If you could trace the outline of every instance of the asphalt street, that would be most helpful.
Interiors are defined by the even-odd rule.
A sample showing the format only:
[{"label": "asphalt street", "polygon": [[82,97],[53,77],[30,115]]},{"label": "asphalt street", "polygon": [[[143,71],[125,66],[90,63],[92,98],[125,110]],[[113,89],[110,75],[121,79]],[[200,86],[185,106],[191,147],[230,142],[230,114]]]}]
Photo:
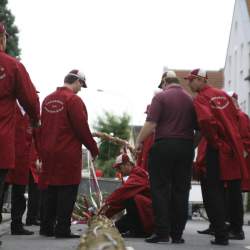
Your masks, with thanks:
[{"label": "asphalt street", "polygon": [[[245,226],[244,229],[246,237],[245,241],[230,241],[230,246],[216,246],[209,244],[212,237],[204,235],[199,235],[196,231],[200,229],[205,229],[208,225],[207,221],[197,220],[192,220],[188,222],[183,238],[185,239],[185,244],[174,245],[170,243],[162,244],[153,244],[145,243],[143,239],[125,239],[125,243],[127,247],[131,247],[135,250],[158,250],[165,249],[171,250],[175,249],[192,250],[209,250],[228,249],[237,250],[250,249],[250,226]],[[49,238],[41,236],[38,233],[39,228],[35,226],[29,227],[29,229],[35,231],[35,235],[29,236],[14,236],[10,235],[9,230],[9,222],[6,222],[0,225],[0,233],[4,233],[1,238],[3,244],[0,249],[7,250],[60,250],[58,249],[65,250],[74,249],[76,250],[79,243],[79,239],[61,239]],[[86,225],[73,225],[71,230],[75,233],[83,234],[86,228]]]}]

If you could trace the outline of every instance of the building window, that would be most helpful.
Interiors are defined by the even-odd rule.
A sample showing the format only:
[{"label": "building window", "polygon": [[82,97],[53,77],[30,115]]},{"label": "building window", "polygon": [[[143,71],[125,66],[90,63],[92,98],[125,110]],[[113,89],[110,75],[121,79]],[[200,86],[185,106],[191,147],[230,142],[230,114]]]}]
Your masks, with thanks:
[{"label": "building window", "polygon": [[243,75],[244,71],[242,69],[240,72],[240,82],[243,82]]},{"label": "building window", "polygon": [[236,33],[237,33],[238,25],[237,21],[235,21],[235,26],[234,24],[235,32]]},{"label": "building window", "polygon": [[[242,42],[240,50],[240,62],[242,62],[243,62],[243,57],[244,53],[243,55],[244,51],[244,45]],[[244,65],[241,63],[241,67],[242,66]]]}]

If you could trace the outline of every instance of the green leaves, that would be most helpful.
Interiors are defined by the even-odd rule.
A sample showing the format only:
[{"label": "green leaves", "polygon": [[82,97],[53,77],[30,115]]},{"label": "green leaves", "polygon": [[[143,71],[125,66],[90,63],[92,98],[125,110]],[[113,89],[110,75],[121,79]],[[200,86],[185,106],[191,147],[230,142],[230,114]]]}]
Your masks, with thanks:
[{"label": "green leaves", "polygon": [[[105,112],[103,117],[98,117],[95,126],[94,124],[94,129],[97,131],[106,133],[115,137],[119,137],[121,139],[128,140],[130,136],[130,125],[129,127],[130,120],[130,116],[125,113],[121,116],[117,116],[109,112]],[[104,173],[104,176],[108,177],[112,177],[115,175],[115,171],[112,168],[112,164],[114,163],[115,159],[120,152],[121,146],[113,143],[109,141],[103,141],[101,140],[99,144],[99,149],[100,153],[98,157],[97,162],[98,167],[102,169]]]},{"label": "green leaves", "polygon": [[18,46],[18,34],[19,32],[17,26],[15,26],[14,21],[15,23],[15,18],[10,11],[7,6],[8,4],[8,0],[0,0],[0,22],[3,22],[7,31],[9,35],[9,37],[7,43],[6,53],[7,53],[12,56],[18,58],[20,55],[21,51]]}]

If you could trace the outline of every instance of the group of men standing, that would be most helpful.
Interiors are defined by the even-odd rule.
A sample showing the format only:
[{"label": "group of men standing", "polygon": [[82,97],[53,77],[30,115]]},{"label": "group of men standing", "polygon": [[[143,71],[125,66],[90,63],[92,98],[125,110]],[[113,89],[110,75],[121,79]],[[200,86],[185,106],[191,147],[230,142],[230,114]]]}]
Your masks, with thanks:
[{"label": "group of men standing", "polygon": [[[137,138],[136,146],[137,154],[137,161],[135,165],[127,153],[123,153],[117,157],[114,168],[124,176],[129,176],[125,182],[107,198],[105,205],[107,209],[105,214],[109,217],[126,208],[127,213],[116,221],[116,226],[124,237],[147,237],[145,241],[149,243],[162,243],[169,242],[170,238],[174,244],[180,244],[185,242],[182,236],[188,217],[188,203],[192,174],[198,178],[201,183],[204,204],[210,223],[210,229],[197,232],[212,234],[216,237],[211,243],[217,245],[229,245],[229,239],[236,240],[241,240],[245,239],[243,228],[243,210],[242,191],[250,191],[250,154],[250,121],[247,115],[240,110],[237,101],[237,95],[228,93],[209,85],[206,71],[199,69],[195,69],[185,78],[195,97],[191,97],[181,85],[174,71],[164,72],[159,86],[163,91],[155,95],[147,109],[147,116],[146,121]],[[196,161],[193,165],[194,149],[198,146]]]},{"label": "group of men standing", "polygon": [[[148,159],[141,161],[147,167],[130,169],[131,161],[124,156],[117,160],[116,166],[122,171],[132,173],[130,181],[124,184],[133,190],[135,179],[144,186],[139,193],[133,191],[132,198],[136,194],[137,198],[125,202],[123,207],[128,209],[138,207],[143,200],[150,204],[150,195],[152,200],[153,221],[150,226],[145,218],[142,228],[139,220],[135,221],[135,230],[141,227],[146,234],[153,233],[145,241],[149,243],[168,242],[170,237],[173,243],[184,243],[182,236],[186,224],[188,213],[188,203],[195,147],[199,138],[202,137],[203,166],[204,170],[201,177],[203,193],[206,197],[205,205],[209,219],[214,230],[215,239],[210,243],[227,246],[229,238],[236,238],[242,234],[243,210],[241,190],[242,180],[248,180],[249,164],[247,160],[249,156],[248,131],[241,131],[240,114],[231,97],[221,90],[209,86],[206,71],[199,69],[195,69],[186,78],[191,90],[197,93],[194,99],[187,93],[179,83],[179,79],[173,71],[164,72],[159,86],[163,91],[154,96],[147,114],[146,121],[137,139],[136,149],[139,154],[143,155],[142,151],[149,137],[152,147],[147,151]],[[64,85],[48,96],[43,101],[40,114],[40,106],[37,92],[24,66],[19,61],[5,53],[6,43],[8,35],[3,24],[0,24],[0,196],[1,196],[6,175],[10,169],[17,169],[17,160],[15,135],[17,126],[17,101],[28,116],[30,125],[35,131],[33,137],[38,156],[42,163],[42,170],[39,177],[39,185],[45,190],[43,218],[41,223],[40,234],[49,237],[54,236],[58,238],[76,238],[80,236],[72,234],[70,229],[72,212],[76,199],[78,187],[81,179],[82,159],[82,144],[90,151],[93,159],[100,153],[89,129],[87,109],[81,98],[76,95],[81,89],[87,87],[84,74],[77,70],[70,71],[64,78]],[[226,218],[225,189],[227,189],[230,206],[230,229],[226,225]],[[117,209],[122,208],[113,202],[121,196],[113,195],[106,200],[107,204],[112,205]],[[120,228],[126,226],[122,221],[118,221],[116,225]]]},{"label": "group of men standing", "polygon": [[[203,158],[203,173],[200,177],[202,184],[202,193],[207,214],[214,232],[215,239],[210,242],[217,245],[228,245],[230,239],[244,239],[243,220],[242,182],[249,183],[249,150],[250,134],[248,117],[244,115],[243,127],[247,125],[243,131],[242,126],[242,113],[234,103],[232,97],[221,90],[209,85],[206,71],[199,69],[195,69],[185,78],[190,88],[196,95],[193,99],[180,85],[175,72],[169,71],[163,74],[159,87],[164,91],[155,95],[150,106],[146,121],[137,139],[136,148],[139,151],[143,149],[143,143],[154,131],[155,140],[149,152],[148,167],[155,224],[154,233],[145,241],[151,243],[168,242],[170,237],[173,243],[184,243],[182,236],[187,219],[188,211],[188,200],[191,181],[191,176],[195,147],[200,143],[197,159]],[[225,216],[230,213],[229,219]],[[225,223],[229,221],[230,227]],[[226,207],[230,207],[229,212]]]},{"label": "group of men standing", "polygon": [[[21,62],[5,53],[8,34],[3,24],[0,22],[0,197],[2,197],[6,177],[9,172],[8,180],[11,184],[14,176],[19,180],[12,189],[11,230],[12,234],[31,234],[33,233],[23,228],[22,218],[26,205],[24,197],[25,187],[22,176],[28,174],[30,161],[34,161],[31,150],[33,145],[37,154],[35,158],[40,160],[37,165],[38,168],[42,166],[37,182],[43,191],[42,199],[43,205],[40,229],[40,234],[48,237],[53,236],[57,238],[77,238],[81,236],[72,234],[70,229],[71,221],[71,216],[76,199],[78,187],[81,179],[82,159],[82,145],[86,146],[94,159],[99,153],[97,145],[91,134],[88,123],[88,116],[86,108],[81,98],[76,95],[81,89],[87,87],[85,77],[79,70],[72,70],[64,77],[64,85],[45,98],[42,104],[41,113],[39,99],[37,92],[25,68]],[[17,141],[17,137],[22,138]]]}]

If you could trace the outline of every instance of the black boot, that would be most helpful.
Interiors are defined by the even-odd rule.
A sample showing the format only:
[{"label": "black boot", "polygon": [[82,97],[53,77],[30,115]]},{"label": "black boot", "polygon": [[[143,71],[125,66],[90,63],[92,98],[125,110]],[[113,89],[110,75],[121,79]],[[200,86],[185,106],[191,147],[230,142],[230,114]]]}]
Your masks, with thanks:
[{"label": "black boot", "polygon": [[215,245],[226,246],[229,244],[228,239],[220,239],[216,238],[213,240],[211,240],[211,244]]},{"label": "black boot", "polygon": [[39,221],[35,219],[26,219],[26,226],[29,226],[34,225],[39,226],[40,225],[40,221]]},{"label": "black boot", "polygon": [[169,242],[169,237],[170,236],[166,235],[152,234],[152,235],[144,240],[148,243],[164,243]]},{"label": "black boot", "polygon": [[181,244],[185,243],[185,240],[182,238],[172,238],[172,244]]},{"label": "black boot", "polygon": [[32,235],[35,233],[32,231],[27,230],[22,227],[22,228],[15,229],[11,229],[11,234],[14,235]]},{"label": "black boot", "polygon": [[244,240],[245,238],[245,236],[244,231],[236,232],[231,231],[228,235],[229,239],[234,240]]},{"label": "black boot", "polygon": [[196,231],[200,234],[203,234],[214,235],[214,232],[212,228],[210,227],[204,230],[200,230]]}]

